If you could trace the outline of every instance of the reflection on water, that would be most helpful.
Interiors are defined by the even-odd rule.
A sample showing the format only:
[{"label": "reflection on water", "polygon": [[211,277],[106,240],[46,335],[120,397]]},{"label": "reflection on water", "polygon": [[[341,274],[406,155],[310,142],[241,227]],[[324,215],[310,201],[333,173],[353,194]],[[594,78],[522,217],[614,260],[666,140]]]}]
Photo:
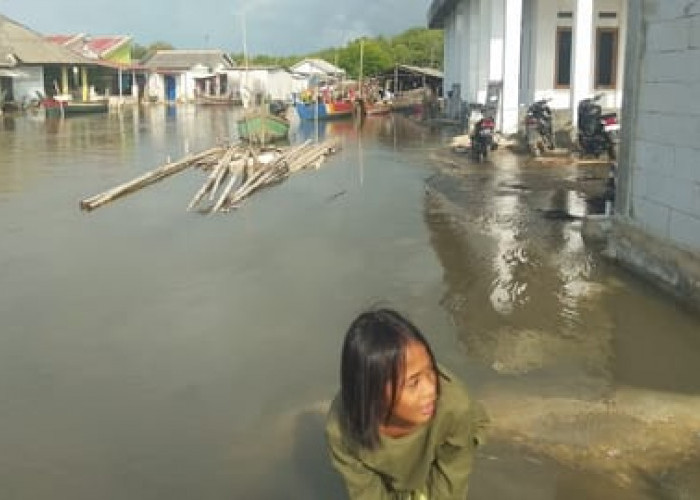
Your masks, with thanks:
[{"label": "reflection on water", "polygon": [[[324,457],[321,402],[329,400],[337,389],[338,354],[344,328],[360,309],[382,298],[425,319],[441,315],[430,298],[441,273],[426,236],[421,207],[426,164],[418,152],[398,154],[373,134],[389,134],[390,126],[369,119],[358,129],[352,121],[327,125],[329,134],[345,133],[344,148],[317,171],[301,172],[276,187],[260,192],[235,213],[204,219],[184,209],[203,181],[202,172],[188,170],[88,214],[79,212],[77,201],[132,178],[190,150],[199,151],[235,137],[236,108],[150,106],[124,113],[46,121],[29,116],[14,119],[14,130],[0,132],[0,231],[4,235],[0,255],[0,402],[0,499],[44,499],[339,498],[339,486]],[[407,144],[397,135],[396,147]]]},{"label": "reflection on water", "polygon": [[[700,475],[685,475],[678,483],[668,480],[670,470],[680,470],[700,460],[700,371],[686,349],[700,353],[700,317],[677,310],[670,301],[609,267],[580,237],[580,218],[587,208],[583,194],[556,186],[550,175],[505,163],[485,174],[482,168],[467,166],[460,176],[433,176],[425,201],[425,219],[431,234],[431,242],[444,269],[446,285],[442,302],[458,329],[458,337],[473,366],[490,367],[491,371],[470,370],[493,417],[493,432],[498,442],[517,442],[544,461],[551,460],[574,467],[583,466],[595,476],[582,475],[575,489],[588,492],[582,498],[660,498],[661,490],[696,491]],[[500,490],[488,476],[475,488],[487,498]],[[609,477],[615,487],[602,497],[594,494],[601,481],[593,476]],[[664,364],[664,370],[655,369],[655,383],[638,375],[651,368],[646,363]],[[518,498],[543,498],[538,493],[527,494],[521,488]],[[665,354],[652,361],[649,348]],[[503,490],[500,495],[515,495]]]},{"label": "reflection on water", "polygon": [[[238,212],[204,219],[184,210],[187,202],[203,181],[201,172],[187,171],[86,215],[78,210],[78,200],[130,179],[171,159],[235,139],[236,107],[154,106],[107,115],[47,121],[31,116],[4,118],[0,135],[0,277],[0,499],[42,499],[341,498],[341,485],[326,461],[322,432],[324,407],[337,389],[338,354],[345,326],[361,309],[383,299],[409,313],[425,330],[441,359],[464,375],[489,408],[494,422],[494,438],[477,461],[470,499],[641,498],[691,498],[700,491],[694,454],[700,447],[697,319],[631,277],[608,267],[580,237],[580,218],[588,202],[576,187],[558,182],[578,176],[574,168],[531,170],[507,159],[462,168],[458,176],[433,175],[427,155],[441,139],[413,120],[392,116],[319,123],[318,137],[342,136],[343,148],[317,171],[301,173],[257,195]],[[293,127],[292,143],[315,137],[317,130],[311,122]]]}]

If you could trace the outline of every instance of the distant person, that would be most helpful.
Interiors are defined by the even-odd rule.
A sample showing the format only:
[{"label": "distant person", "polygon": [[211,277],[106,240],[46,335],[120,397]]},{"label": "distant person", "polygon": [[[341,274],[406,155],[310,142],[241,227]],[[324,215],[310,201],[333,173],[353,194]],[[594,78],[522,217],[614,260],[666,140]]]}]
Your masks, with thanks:
[{"label": "distant person", "polygon": [[414,500],[465,500],[474,450],[483,440],[482,435],[487,419],[480,405],[470,399],[464,385],[452,374],[437,364],[431,349],[421,332],[408,320],[395,311],[387,308],[361,313],[351,324],[346,334],[341,355],[341,387],[330,408],[326,424],[326,436],[332,463],[344,480],[349,496],[353,500],[409,499]]}]

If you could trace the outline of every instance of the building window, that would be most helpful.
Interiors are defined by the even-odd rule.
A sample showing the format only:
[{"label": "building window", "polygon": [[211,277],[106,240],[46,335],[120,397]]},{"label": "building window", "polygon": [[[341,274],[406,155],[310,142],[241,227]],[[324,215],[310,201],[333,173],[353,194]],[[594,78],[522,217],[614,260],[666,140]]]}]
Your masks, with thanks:
[{"label": "building window", "polygon": [[560,19],[573,19],[573,12],[567,11],[562,11],[557,13],[557,18]]},{"label": "building window", "polygon": [[599,18],[602,19],[616,19],[617,17],[617,13],[615,12],[600,12],[599,14]]},{"label": "building window", "polygon": [[569,88],[571,81],[571,68],[572,46],[572,29],[569,27],[558,27],[556,34],[555,72],[555,79],[554,84],[555,88]]},{"label": "building window", "polygon": [[595,71],[595,85],[596,89],[614,89],[616,86],[617,72],[618,48],[618,28],[598,28],[596,36]]}]

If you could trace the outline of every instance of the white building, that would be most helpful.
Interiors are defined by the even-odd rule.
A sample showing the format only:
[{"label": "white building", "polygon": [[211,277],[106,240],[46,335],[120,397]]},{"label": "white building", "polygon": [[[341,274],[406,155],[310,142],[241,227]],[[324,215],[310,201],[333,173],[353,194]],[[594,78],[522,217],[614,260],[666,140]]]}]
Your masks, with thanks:
[{"label": "white building", "polygon": [[297,95],[307,88],[309,82],[305,76],[292,73],[287,69],[275,66],[271,67],[257,67],[237,68],[227,71],[228,79],[232,88],[239,89],[239,93],[244,94],[244,88],[254,95],[259,95],[268,100],[278,100],[289,102]]},{"label": "white building", "polygon": [[146,83],[145,96],[152,100],[173,102],[178,101],[190,101],[194,99],[197,92],[206,89],[197,89],[197,80],[203,80],[210,79],[212,87],[208,92],[217,95],[223,91],[226,83],[222,80],[226,70],[232,69],[235,65],[228,55],[222,51],[213,49],[199,50],[174,50],[158,50],[143,60],[141,64],[149,73],[148,79]]},{"label": "white building", "polygon": [[610,249],[617,259],[648,276],[700,308],[700,168],[697,163],[700,156],[700,2],[673,0],[630,0],[627,61],[622,118],[623,123],[617,192],[615,221]]},{"label": "white building", "polygon": [[494,81],[501,89],[499,128],[506,133],[517,132],[520,107],[528,105],[536,99],[552,97],[552,108],[575,110],[579,100],[597,93],[605,94],[602,105],[606,107],[621,106],[626,30],[627,0],[433,0],[428,13],[428,23],[431,28],[443,28],[445,35],[444,87],[445,95],[457,84],[463,101],[484,103],[489,83]]}]

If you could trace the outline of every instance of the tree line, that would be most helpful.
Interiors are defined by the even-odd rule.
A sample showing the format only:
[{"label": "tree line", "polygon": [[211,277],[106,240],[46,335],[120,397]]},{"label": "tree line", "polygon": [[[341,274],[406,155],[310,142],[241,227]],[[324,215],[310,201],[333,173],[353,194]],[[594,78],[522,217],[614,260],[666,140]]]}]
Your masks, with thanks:
[{"label": "tree line", "polygon": [[[365,37],[352,40],[342,47],[334,47],[303,55],[281,56],[273,56],[261,54],[249,56],[248,64],[258,66],[276,66],[289,67],[306,58],[318,58],[323,59],[345,70],[350,78],[358,78],[360,71],[360,53],[363,53],[362,71],[364,75],[374,75],[391,70],[397,64],[401,64],[442,69],[443,63],[443,31],[420,28],[411,28],[400,34],[392,37]],[[159,41],[146,46],[134,44],[132,48],[132,59],[140,60],[153,51],[163,49],[174,49],[168,42]],[[243,53],[234,53],[230,56],[238,65],[243,66],[245,62]]]}]

